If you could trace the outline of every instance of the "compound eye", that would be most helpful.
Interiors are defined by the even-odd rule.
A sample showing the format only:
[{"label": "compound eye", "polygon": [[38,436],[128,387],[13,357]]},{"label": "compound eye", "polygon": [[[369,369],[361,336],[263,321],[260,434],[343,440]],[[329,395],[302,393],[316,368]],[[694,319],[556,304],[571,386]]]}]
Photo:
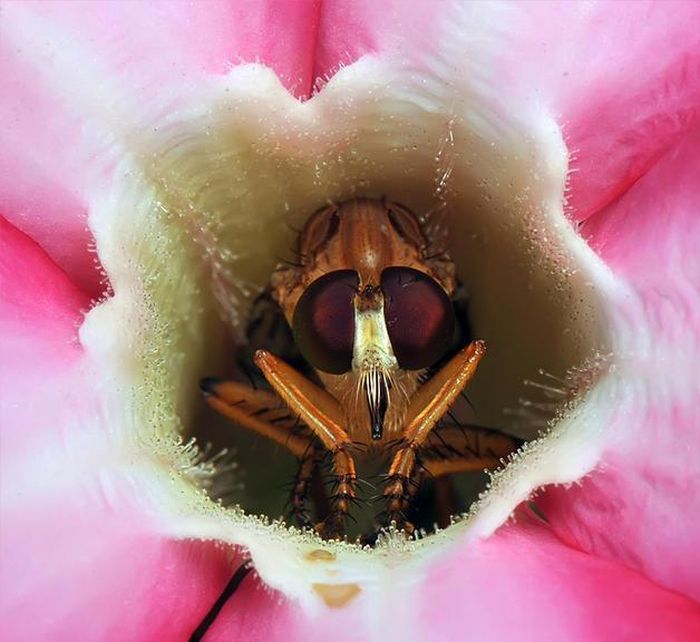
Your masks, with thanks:
[{"label": "compound eye", "polygon": [[433,279],[426,274],[417,270],[405,267],[390,267],[383,271],[381,277],[381,286],[384,297],[384,307],[385,319],[390,340],[395,354],[401,367],[408,370],[417,370],[431,366],[443,356],[452,342],[455,321],[452,303],[444,289]]},{"label": "compound eye", "polygon": [[351,370],[355,325],[353,299],[359,285],[359,275],[353,270],[339,270],[325,274],[310,284],[299,300],[295,309],[292,326],[295,340],[304,358],[314,367],[327,373],[340,374]]}]

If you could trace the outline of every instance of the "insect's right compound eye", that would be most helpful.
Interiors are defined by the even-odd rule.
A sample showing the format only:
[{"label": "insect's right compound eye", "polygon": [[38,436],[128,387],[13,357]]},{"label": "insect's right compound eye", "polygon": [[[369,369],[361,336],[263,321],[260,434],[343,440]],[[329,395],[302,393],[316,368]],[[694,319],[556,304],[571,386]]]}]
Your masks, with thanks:
[{"label": "insect's right compound eye", "polygon": [[455,320],[452,302],[443,287],[425,273],[408,267],[396,266],[384,269],[381,276],[381,285],[384,296],[384,307],[387,329],[395,355],[402,369],[419,370],[433,365],[445,354],[453,338]]},{"label": "insect's right compound eye", "polygon": [[299,300],[294,312],[293,323],[293,332],[296,343],[305,359],[314,367],[327,373],[341,374],[351,370],[355,325],[353,299],[359,285],[359,275],[353,270],[337,270],[324,275],[311,283]]}]

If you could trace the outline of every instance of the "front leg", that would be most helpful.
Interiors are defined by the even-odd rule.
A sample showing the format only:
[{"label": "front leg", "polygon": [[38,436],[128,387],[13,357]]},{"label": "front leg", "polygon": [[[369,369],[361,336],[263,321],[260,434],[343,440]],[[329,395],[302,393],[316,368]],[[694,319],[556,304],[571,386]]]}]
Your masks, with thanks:
[{"label": "front leg", "polygon": [[283,361],[265,350],[259,350],[253,358],[268,382],[294,413],[298,414],[300,418],[332,454],[336,485],[335,492],[331,498],[333,506],[331,511],[323,523],[317,525],[316,529],[322,536],[334,537],[343,535],[345,521],[355,497],[356,470],[354,460],[350,453],[352,442],[341,426],[343,419],[342,410],[337,400],[325,390],[310,381]]},{"label": "front leg", "polygon": [[393,458],[388,474],[384,494],[387,504],[387,515],[389,524],[394,523],[411,534],[414,528],[406,519],[406,511],[409,505],[411,494],[411,485],[416,466],[418,452],[424,444],[435,427],[474,376],[479,362],[486,352],[486,347],[483,341],[478,340],[473,342],[459,352],[450,361],[419,389],[409,405],[406,417],[406,424],[399,447]]}]

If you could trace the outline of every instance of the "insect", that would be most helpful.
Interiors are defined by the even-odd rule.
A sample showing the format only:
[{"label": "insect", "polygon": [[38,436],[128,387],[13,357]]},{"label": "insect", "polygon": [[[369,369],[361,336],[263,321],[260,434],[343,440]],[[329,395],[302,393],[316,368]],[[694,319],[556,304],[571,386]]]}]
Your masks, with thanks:
[{"label": "insect", "polygon": [[317,475],[322,453],[330,453],[335,489],[324,518],[314,526],[321,537],[341,537],[357,494],[356,458],[390,457],[383,488],[384,526],[392,523],[410,534],[414,528],[407,515],[421,481],[427,474],[435,478],[458,472],[492,468],[518,445],[513,438],[488,428],[443,426],[442,419],[473,377],[487,349],[484,340],[474,340],[452,351],[456,325],[453,297],[456,289],[455,265],[446,252],[432,252],[431,241],[416,214],[389,200],[356,199],[323,207],[309,218],[298,238],[299,264],[279,266],[272,275],[270,290],[288,325],[309,372],[301,371],[270,350],[258,349],[252,358],[269,385],[270,391],[235,381],[203,379],[201,386],[208,403],[227,418],[284,446],[299,459],[299,470],[292,490],[291,506],[303,524],[312,479]]}]

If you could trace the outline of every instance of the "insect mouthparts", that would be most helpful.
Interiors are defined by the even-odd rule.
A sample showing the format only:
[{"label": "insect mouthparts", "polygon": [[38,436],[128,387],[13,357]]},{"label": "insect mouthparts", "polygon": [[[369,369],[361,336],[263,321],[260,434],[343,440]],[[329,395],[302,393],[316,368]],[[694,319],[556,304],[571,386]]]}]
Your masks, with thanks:
[{"label": "insect mouthparts", "polygon": [[367,398],[370,415],[371,427],[371,438],[374,440],[381,440],[383,435],[384,420],[388,405],[388,385],[379,385],[375,390],[371,390],[368,385],[367,392]]}]

